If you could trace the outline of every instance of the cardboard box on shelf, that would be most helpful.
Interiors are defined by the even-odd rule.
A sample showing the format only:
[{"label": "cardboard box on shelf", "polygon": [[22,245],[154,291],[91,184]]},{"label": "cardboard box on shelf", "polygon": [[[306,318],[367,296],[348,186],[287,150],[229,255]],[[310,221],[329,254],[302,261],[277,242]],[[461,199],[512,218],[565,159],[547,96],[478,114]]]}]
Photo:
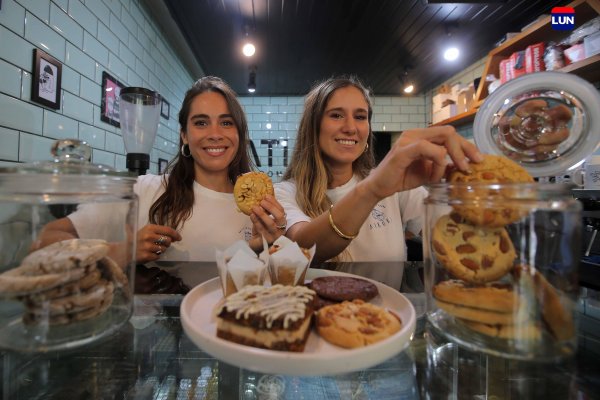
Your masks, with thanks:
[{"label": "cardboard box on shelf", "polygon": [[459,91],[463,89],[463,85],[459,83],[452,85],[451,89],[451,93],[455,99],[458,95]]},{"label": "cardboard box on shelf", "polygon": [[512,75],[511,79],[526,74],[525,63],[525,50],[519,51],[513,53],[510,58],[511,62]]},{"label": "cardboard box on shelf", "polygon": [[566,64],[569,64],[583,60],[586,56],[585,55],[584,45],[581,43],[572,46],[564,50],[564,53]]},{"label": "cardboard box on shelf", "polygon": [[544,58],[543,60],[545,46],[543,42],[541,42],[528,46],[525,51],[525,65],[526,73],[545,71]]},{"label": "cardboard box on shelf", "polygon": [[510,58],[508,58],[501,61],[500,61],[499,65],[499,69],[500,79],[501,83],[504,83],[512,79],[512,71],[511,62]]},{"label": "cardboard box on shelf", "polygon": [[448,93],[441,93],[434,96],[433,96],[432,100],[433,106],[432,108],[433,112],[440,110],[444,107],[444,103],[450,101],[450,100],[454,101],[452,94]]},{"label": "cardboard box on shelf", "polygon": [[470,86],[466,88],[461,90],[458,95],[457,102],[457,107],[456,112],[461,113],[465,112],[471,109],[473,105],[475,92],[474,88],[471,84]]},{"label": "cardboard box on shelf", "polygon": [[457,114],[457,109],[456,104],[451,104],[438,110],[433,112],[432,115],[432,123],[434,124],[440,122],[453,116]]},{"label": "cardboard box on shelf", "polygon": [[584,45],[585,57],[591,57],[597,54],[600,54],[600,31],[584,38]]}]

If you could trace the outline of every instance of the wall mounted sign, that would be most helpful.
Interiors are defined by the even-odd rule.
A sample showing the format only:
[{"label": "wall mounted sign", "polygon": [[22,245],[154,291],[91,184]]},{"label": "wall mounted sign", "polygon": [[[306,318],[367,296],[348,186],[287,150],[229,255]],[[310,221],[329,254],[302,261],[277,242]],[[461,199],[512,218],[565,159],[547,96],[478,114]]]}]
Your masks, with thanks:
[{"label": "wall mounted sign", "polygon": [[33,75],[31,93],[31,100],[54,109],[60,109],[61,91],[61,86],[62,64],[56,59],[39,49],[34,49],[33,56]]},{"label": "wall mounted sign", "polygon": [[105,71],[102,72],[102,81],[101,116],[101,120],[114,126],[120,127],[120,115],[119,111],[120,91],[125,86]]}]

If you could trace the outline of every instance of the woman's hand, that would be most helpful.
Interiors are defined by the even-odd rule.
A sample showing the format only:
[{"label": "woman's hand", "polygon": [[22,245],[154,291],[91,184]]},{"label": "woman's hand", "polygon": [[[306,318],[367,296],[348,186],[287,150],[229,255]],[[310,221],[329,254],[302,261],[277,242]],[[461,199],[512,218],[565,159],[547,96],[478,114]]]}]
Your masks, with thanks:
[{"label": "woman's hand", "polygon": [[250,218],[253,224],[253,236],[249,243],[250,247],[254,250],[262,251],[263,245],[261,236],[265,238],[268,244],[273,243],[276,239],[285,234],[286,228],[286,215],[282,205],[277,200],[273,195],[268,195],[261,201],[260,206],[253,206]]},{"label": "woman's hand", "polygon": [[476,146],[458,134],[453,127],[449,126],[434,127],[405,131],[396,142],[382,161],[363,182],[368,191],[377,199],[385,198],[396,192],[412,189],[419,186],[440,181],[444,174],[449,163],[447,155],[457,168],[464,171],[468,170],[468,159],[475,162],[481,162],[483,158]]},{"label": "woman's hand", "polygon": [[136,261],[138,263],[144,263],[157,260],[159,259],[161,254],[165,252],[170,246],[174,242],[181,240],[181,235],[175,230],[167,226],[164,226],[152,224],[147,224],[138,231],[137,238]]}]

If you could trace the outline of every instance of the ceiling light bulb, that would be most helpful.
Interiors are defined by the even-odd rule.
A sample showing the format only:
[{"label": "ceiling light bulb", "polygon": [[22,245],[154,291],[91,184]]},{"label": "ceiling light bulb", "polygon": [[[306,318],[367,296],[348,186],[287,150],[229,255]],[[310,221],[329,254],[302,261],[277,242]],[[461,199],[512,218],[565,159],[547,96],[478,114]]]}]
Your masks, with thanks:
[{"label": "ceiling light bulb", "polygon": [[459,56],[460,52],[458,48],[454,47],[450,47],[444,51],[444,59],[449,60],[447,61],[452,61],[456,60]]},{"label": "ceiling light bulb", "polygon": [[253,93],[257,90],[253,87],[248,87],[248,92]]},{"label": "ceiling light bulb", "polygon": [[246,43],[243,47],[242,52],[243,50],[243,54],[247,57],[250,57],[254,55],[256,50],[254,45],[251,43]]},{"label": "ceiling light bulb", "polygon": [[405,86],[403,90],[406,93],[412,93],[414,89],[414,85],[410,84],[406,86]]}]

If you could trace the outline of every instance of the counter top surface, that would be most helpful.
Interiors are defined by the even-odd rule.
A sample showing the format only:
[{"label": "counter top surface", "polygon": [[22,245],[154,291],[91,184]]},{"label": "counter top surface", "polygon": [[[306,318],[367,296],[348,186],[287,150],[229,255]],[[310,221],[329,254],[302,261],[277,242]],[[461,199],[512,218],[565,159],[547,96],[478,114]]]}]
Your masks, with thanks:
[{"label": "counter top surface", "polygon": [[[179,317],[180,295],[135,295],[134,311],[130,321],[117,332],[104,340],[73,350],[42,354],[0,353],[1,393],[1,399],[312,399],[464,399],[594,399],[600,391],[600,322],[581,313],[579,348],[575,357],[558,363],[539,363],[508,360],[469,351],[447,341],[427,325],[424,318],[425,302],[421,262],[401,263],[346,263],[334,269],[375,279],[402,292],[414,305],[418,315],[417,330],[409,348],[379,365],[364,370],[333,376],[300,377],[263,374],[235,367],[215,359],[195,346],[183,332]],[[218,275],[214,263],[172,263],[165,266],[197,272],[199,282]],[[582,302],[589,298],[598,303],[598,293],[584,288]]]}]

